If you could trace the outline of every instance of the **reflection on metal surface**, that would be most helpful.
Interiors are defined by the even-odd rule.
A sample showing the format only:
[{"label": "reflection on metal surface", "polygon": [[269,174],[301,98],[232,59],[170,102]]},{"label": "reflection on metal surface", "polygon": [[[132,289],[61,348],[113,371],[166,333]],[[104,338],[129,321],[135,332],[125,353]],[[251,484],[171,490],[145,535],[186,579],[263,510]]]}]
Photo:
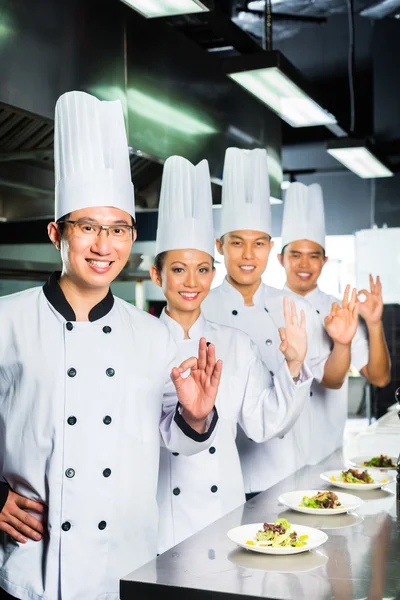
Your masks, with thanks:
[{"label": "reflection on metal surface", "polygon": [[330,516],[316,515],[312,515],[295,512],[290,510],[286,510],[278,514],[278,518],[282,518],[286,519],[290,522],[294,521],[299,525],[303,525],[325,530],[328,529],[339,529],[358,525],[363,522],[363,517],[355,513],[341,514]]},{"label": "reflection on metal surface", "polygon": [[268,572],[285,573],[308,572],[322,567],[328,562],[328,558],[322,551],[313,551],[291,556],[278,556],[257,554],[243,549],[238,548],[230,552],[227,557],[234,565],[247,569],[254,569]]}]

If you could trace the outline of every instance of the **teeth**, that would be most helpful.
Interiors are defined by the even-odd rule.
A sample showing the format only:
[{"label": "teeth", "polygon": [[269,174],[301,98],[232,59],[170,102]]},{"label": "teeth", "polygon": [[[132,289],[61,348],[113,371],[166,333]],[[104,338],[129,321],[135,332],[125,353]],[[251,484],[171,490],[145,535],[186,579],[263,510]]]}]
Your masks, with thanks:
[{"label": "teeth", "polygon": [[240,268],[243,270],[250,271],[255,269],[255,267],[253,266],[241,266]]},{"label": "teeth", "polygon": [[298,273],[298,275],[304,277],[311,276],[311,274],[309,273]]},{"label": "teeth", "polygon": [[196,292],[192,293],[186,292],[181,292],[180,294],[185,297],[189,298],[193,298],[197,296],[199,294]]},{"label": "teeth", "polygon": [[104,267],[108,266],[112,263],[109,261],[104,261],[88,260],[89,263],[95,266]]}]

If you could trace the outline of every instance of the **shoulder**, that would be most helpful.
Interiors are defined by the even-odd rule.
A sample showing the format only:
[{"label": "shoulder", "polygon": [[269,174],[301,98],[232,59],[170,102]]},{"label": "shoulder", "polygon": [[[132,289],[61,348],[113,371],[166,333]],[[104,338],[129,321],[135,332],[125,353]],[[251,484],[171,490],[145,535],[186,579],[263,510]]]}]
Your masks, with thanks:
[{"label": "shoulder", "polygon": [[168,337],[169,333],[167,327],[157,318],[127,302],[118,297],[114,297],[115,305],[116,309],[126,315],[136,328],[140,328],[152,333]]},{"label": "shoulder", "polygon": [[27,308],[35,306],[39,298],[44,295],[41,287],[36,287],[6,296],[0,297],[0,312],[2,316],[15,314],[16,317],[21,317],[20,311]]},{"label": "shoulder", "polygon": [[233,327],[217,324],[207,319],[207,332],[211,342],[215,339],[215,344],[219,342],[226,344],[231,353],[233,348],[238,347],[242,350],[249,349],[253,350],[253,346],[255,347],[249,335],[242,331]]}]

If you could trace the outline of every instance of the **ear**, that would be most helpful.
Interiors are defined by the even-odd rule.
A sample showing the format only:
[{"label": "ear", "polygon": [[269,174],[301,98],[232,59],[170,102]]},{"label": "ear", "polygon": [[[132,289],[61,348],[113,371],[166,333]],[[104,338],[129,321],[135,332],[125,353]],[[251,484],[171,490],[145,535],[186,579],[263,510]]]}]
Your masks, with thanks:
[{"label": "ear", "polygon": [[47,229],[48,235],[50,239],[53,244],[57,249],[58,250],[60,250],[60,240],[61,240],[59,232],[58,225],[54,222],[52,222],[48,224]]},{"label": "ear", "polygon": [[274,241],[271,240],[270,243],[270,249],[271,251],[274,246]]},{"label": "ear", "polygon": [[223,243],[221,239],[216,239],[216,246],[217,250],[220,255],[223,255]]},{"label": "ear", "polygon": [[152,266],[151,266],[149,271],[152,282],[159,287],[162,287],[162,283],[161,276],[159,272],[154,265]]},{"label": "ear", "polygon": [[215,267],[214,267],[212,275],[212,280],[213,282],[216,274],[216,270]]},{"label": "ear", "polygon": [[329,257],[325,256],[324,261],[324,266],[328,260],[328,258]]},{"label": "ear", "polygon": [[279,262],[282,267],[284,266],[283,263],[283,256],[280,252],[277,256]]},{"label": "ear", "polygon": [[132,230],[132,244],[134,244],[137,238],[137,232],[136,228]]}]

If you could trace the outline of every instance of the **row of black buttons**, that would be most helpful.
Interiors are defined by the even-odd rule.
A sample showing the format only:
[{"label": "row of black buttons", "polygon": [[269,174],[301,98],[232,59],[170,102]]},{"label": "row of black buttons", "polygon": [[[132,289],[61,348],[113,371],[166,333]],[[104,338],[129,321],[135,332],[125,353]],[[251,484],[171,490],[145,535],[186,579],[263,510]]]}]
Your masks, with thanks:
[{"label": "row of black buttons", "polygon": [[[72,468],[68,468],[65,472],[66,477],[68,478],[72,478],[74,477],[76,473],[74,469]],[[106,479],[107,478],[111,475],[112,472],[111,469],[107,468],[103,470],[103,475]]]},{"label": "row of black buttons", "polygon": [[[214,454],[216,452],[216,448],[212,446],[208,450],[210,454]],[[179,453],[177,452],[172,452],[173,456],[179,456]]]},{"label": "row of black buttons", "polygon": [[[180,488],[177,487],[173,489],[173,493],[175,496],[179,496],[181,492]],[[210,489],[210,490],[212,493],[216,493],[218,491],[218,487],[215,485],[213,485]]]},{"label": "row of black buttons", "polygon": [[[62,530],[66,532],[70,530],[71,528],[71,523],[68,521],[64,521],[66,522],[62,523]],[[98,523],[98,529],[100,530],[104,530],[107,526],[107,525],[106,521],[102,521]]]},{"label": "row of black buttons", "polygon": [[[76,424],[77,423],[77,419],[75,416],[71,416],[67,418],[67,423],[72,426]],[[111,416],[107,415],[103,418],[103,422],[106,426],[107,425],[111,424],[112,420]]]},{"label": "row of black buttons", "polygon": [[[76,376],[77,372],[75,368],[69,368],[67,372],[68,376],[72,378]],[[115,374],[115,370],[112,368],[107,368],[106,371],[106,375],[109,377],[113,377]]]},{"label": "row of black buttons", "polygon": [[[111,332],[112,330],[110,326],[104,326],[102,329],[102,331],[106,334],[112,333]],[[68,331],[72,331],[74,327],[73,324],[74,323],[68,322],[66,324],[66,328]]]}]

